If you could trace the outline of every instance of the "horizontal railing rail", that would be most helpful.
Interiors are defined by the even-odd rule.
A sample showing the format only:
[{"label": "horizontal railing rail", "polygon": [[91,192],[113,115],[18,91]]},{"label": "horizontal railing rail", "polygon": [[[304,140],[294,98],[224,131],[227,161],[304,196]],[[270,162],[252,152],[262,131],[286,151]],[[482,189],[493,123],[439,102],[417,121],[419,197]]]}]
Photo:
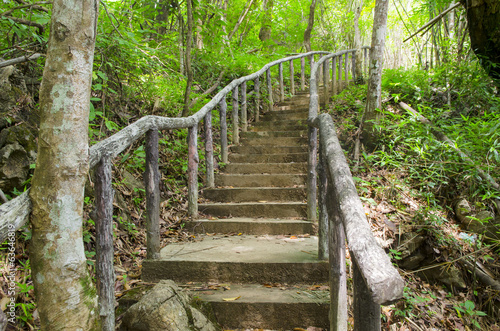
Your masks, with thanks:
[{"label": "horizontal railing rail", "polygon": [[[403,297],[404,282],[385,252],[377,243],[373,236],[343,151],[338,140],[334,123],[329,113],[318,115],[320,105],[317,72],[321,65],[325,68],[328,60],[333,58],[333,69],[336,61],[345,55],[346,63],[349,53],[352,58],[352,79],[355,80],[355,50],[348,50],[324,56],[312,66],[310,81],[310,104],[308,117],[310,146],[308,189],[314,187],[314,192],[309,192],[308,196],[315,201],[316,189],[316,175],[319,179],[319,257],[324,259],[327,251],[330,265],[330,291],[331,295],[330,318],[330,330],[347,330],[347,298],[345,248],[346,239],[352,262],[354,297],[353,311],[355,330],[380,330],[380,305],[390,304]],[[327,71],[323,74],[325,93],[328,94]],[[317,133],[319,129],[319,165],[317,159]],[[335,77],[332,86],[336,85]],[[331,74],[335,76],[335,68]],[[347,68],[345,72],[348,81]]]}]

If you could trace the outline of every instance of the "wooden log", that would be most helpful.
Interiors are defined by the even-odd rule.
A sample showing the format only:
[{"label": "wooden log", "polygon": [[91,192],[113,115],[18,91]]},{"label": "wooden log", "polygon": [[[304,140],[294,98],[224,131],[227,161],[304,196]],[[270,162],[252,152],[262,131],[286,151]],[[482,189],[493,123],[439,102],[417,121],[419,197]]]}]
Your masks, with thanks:
[{"label": "wooden log", "polygon": [[147,253],[147,259],[158,259],[160,256],[160,224],[159,220],[160,214],[160,191],[159,187],[160,181],[159,165],[158,163],[159,157],[158,142],[159,144],[158,130],[154,128],[147,132],[146,137],[146,164],[144,178],[145,176],[146,202],[146,209]]},{"label": "wooden log", "polygon": [[284,90],[283,73],[283,65],[281,62],[279,65],[279,77],[280,95],[280,102],[283,102],[285,98]]},{"label": "wooden log", "polygon": [[115,279],[113,263],[114,262],[113,241],[113,197],[111,160],[109,156],[105,155],[97,165],[95,173],[96,178],[95,183],[96,210],[97,214],[95,225],[96,227],[96,271],[97,289],[99,301],[99,314],[101,318],[101,330],[110,331],[115,331],[115,317],[114,308],[115,298],[114,291]]},{"label": "wooden log", "polygon": [[356,82],[356,59],[355,52],[352,52],[351,55],[351,69],[353,82]]},{"label": "wooden log", "polygon": [[242,103],[241,107],[242,107],[241,111],[242,131],[246,132],[248,128],[247,115],[247,93],[246,82],[241,83],[241,89]]},{"label": "wooden log", "polygon": [[213,142],[212,119],[212,115],[210,111],[205,117],[204,125],[205,127],[205,151],[206,173],[206,187],[211,188],[215,187],[214,178],[214,165],[213,146]]},{"label": "wooden log", "polygon": [[309,149],[308,158],[307,187],[307,216],[309,221],[316,221],[317,219],[317,179],[316,175],[317,157],[317,128],[309,126],[308,131],[308,151]]},{"label": "wooden log", "polygon": [[226,100],[224,97],[220,102],[220,116],[221,138],[221,159],[223,163],[227,163],[228,161],[228,149],[227,128],[227,124],[226,120],[227,112],[227,105]]},{"label": "wooden log", "polygon": [[[327,209],[329,224],[328,228],[329,234],[329,272],[330,296],[330,331],[343,331],[348,330],[347,324],[348,320],[347,280],[345,253],[345,235],[340,213],[340,207],[335,199],[333,184],[328,184],[327,191],[326,205]],[[330,177],[326,168],[325,173]],[[324,157],[323,162],[326,162]]]},{"label": "wooden log", "polygon": [[305,89],[305,59],[303,56],[301,59],[301,91],[304,91]]},{"label": "wooden log", "polygon": [[354,257],[352,257],[353,283],[353,306],[354,328],[355,331],[381,331],[381,311],[380,304],[374,302],[372,295],[366,284],[362,274]]},{"label": "wooden log", "polygon": [[255,122],[259,122],[260,114],[260,77],[257,77],[254,82],[254,89],[256,97],[255,98]]},{"label": "wooden log", "polygon": [[239,108],[238,110],[239,105],[238,94],[239,88],[237,85],[233,90],[232,98],[233,98],[232,104],[233,112],[233,144],[239,144]]},{"label": "wooden log", "polygon": [[293,60],[290,60],[289,64],[290,78],[290,92],[293,96],[295,94],[295,90],[294,73],[294,69]]},{"label": "wooden log", "polygon": [[324,147],[324,154],[327,159],[327,163],[329,174],[328,183],[334,187],[334,195],[340,206],[340,214],[345,231],[348,244],[351,254],[356,260],[373,302],[384,305],[393,303],[403,296],[404,281],[392,264],[389,258],[378,244],[373,236],[365,214],[363,206],[357,194],[353,179],[337,137],[335,127],[331,116],[327,114],[322,114],[317,117],[319,123],[320,139]]},{"label": "wooden log", "polygon": [[198,125],[196,124],[189,128],[188,133],[188,215],[192,217],[197,217],[198,213],[198,179],[197,181],[198,173],[198,166],[199,160],[197,148],[197,133]]},{"label": "wooden log", "polygon": [[29,196],[29,189],[16,198],[11,200],[8,202],[0,205],[0,242],[4,242],[7,238],[7,234],[14,229],[17,230],[27,223],[29,219],[30,214],[32,205]]},{"label": "wooden log", "polygon": [[268,110],[271,111],[273,110],[273,103],[274,105],[273,96],[273,89],[272,87],[271,72],[269,68],[266,72],[266,78],[268,90],[269,108]]},{"label": "wooden log", "polygon": [[318,260],[327,260],[329,252],[328,249],[328,240],[329,236],[328,227],[329,226],[327,204],[327,175],[326,170],[327,168],[320,143],[319,158],[317,170],[318,178],[318,200],[319,210],[318,233]]}]

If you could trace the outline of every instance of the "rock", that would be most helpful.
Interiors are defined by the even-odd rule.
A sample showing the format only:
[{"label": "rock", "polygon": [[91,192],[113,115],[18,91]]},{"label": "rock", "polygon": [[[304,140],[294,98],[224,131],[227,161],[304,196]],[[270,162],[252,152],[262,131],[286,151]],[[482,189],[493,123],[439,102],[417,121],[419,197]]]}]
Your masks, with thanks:
[{"label": "rock", "polygon": [[400,253],[400,259],[397,264],[402,268],[413,270],[419,267],[421,263],[426,257],[421,247],[425,242],[425,237],[414,232],[404,233],[401,240],[402,244],[397,249]]},{"label": "rock", "polygon": [[5,192],[10,192],[14,190],[14,188],[21,190],[23,183],[27,180],[28,176],[30,163],[28,153],[19,143],[15,142],[7,145],[0,149],[0,189]]},{"label": "rock", "polygon": [[418,273],[420,277],[422,277],[430,281],[437,281],[453,287],[460,288],[466,288],[467,286],[463,279],[461,271],[453,265],[444,265],[433,268],[423,270]]},{"label": "rock", "polygon": [[24,78],[20,72],[13,66],[8,66],[0,69],[0,114],[8,111],[15,107],[18,99],[27,94],[27,90]]},{"label": "rock", "polygon": [[172,280],[162,280],[137,303],[130,307],[123,316],[122,323],[120,330],[125,331],[175,331],[184,330],[207,331],[217,330],[213,323],[197,309],[191,306],[188,294],[182,290]]},{"label": "rock", "polygon": [[123,178],[122,182],[132,195],[137,194],[141,196],[145,196],[145,186],[143,182],[135,178],[131,173],[126,170],[123,170],[122,174]]},{"label": "rock", "polygon": [[0,133],[0,149],[6,145],[16,143],[16,142],[20,144],[28,154],[29,160],[32,164],[36,161],[36,157],[37,147],[35,135],[33,133],[34,129],[30,128],[28,124],[24,122],[17,125],[13,126],[3,129]]}]

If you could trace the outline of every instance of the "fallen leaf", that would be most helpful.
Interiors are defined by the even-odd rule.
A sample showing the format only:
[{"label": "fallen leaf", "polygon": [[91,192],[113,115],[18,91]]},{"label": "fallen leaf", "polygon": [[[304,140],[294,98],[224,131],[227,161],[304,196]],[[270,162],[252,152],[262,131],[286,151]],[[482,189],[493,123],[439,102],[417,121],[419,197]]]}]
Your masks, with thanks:
[{"label": "fallen leaf", "polygon": [[232,298],[223,298],[224,301],[234,301],[239,299],[240,298],[242,297],[240,296]]}]

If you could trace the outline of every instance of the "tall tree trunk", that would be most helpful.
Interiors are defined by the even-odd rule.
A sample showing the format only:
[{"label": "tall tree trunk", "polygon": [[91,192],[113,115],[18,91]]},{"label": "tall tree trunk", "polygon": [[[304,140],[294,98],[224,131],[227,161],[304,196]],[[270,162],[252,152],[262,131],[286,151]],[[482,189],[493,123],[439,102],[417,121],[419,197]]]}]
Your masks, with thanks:
[{"label": "tall tree trunk", "polygon": [[359,27],[359,20],[363,4],[362,0],[356,7],[355,15],[354,20],[354,48],[356,49],[355,56],[356,60],[355,67],[356,83],[359,84],[365,83],[364,82],[362,66],[363,52],[361,48],[362,47],[361,42],[361,37]]},{"label": "tall tree trunk", "polygon": [[181,116],[184,117],[188,116],[189,112],[190,96],[193,79],[193,75],[191,65],[191,56],[192,34],[193,27],[192,4],[192,0],[186,0],[187,8],[187,28],[186,37],[185,60],[185,67],[187,75],[187,81],[186,88],[184,96],[184,105],[183,110]]},{"label": "tall tree trunk", "polygon": [[315,8],[316,4],[316,0],[312,0],[311,2],[308,20],[308,24],[304,34],[304,48],[305,46],[307,52],[311,52],[311,35],[314,23]]},{"label": "tall tree trunk", "polygon": [[37,305],[43,330],[90,330],[95,328],[98,315],[96,291],[88,272],[82,237],[82,226],[84,191],[84,186],[88,169],[88,121],[92,71],[99,0],[53,0],[51,28],[46,61],[40,93],[41,117],[38,144],[38,156],[30,194],[33,205],[31,218],[32,228],[32,243],[30,254]]},{"label": "tall tree trunk", "polygon": [[247,6],[241,14],[236,24],[231,33],[227,37],[229,41],[231,40],[234,35],[237,31],[239,27],[244,20],[250,9],[252,5],[255,0],[250,0]]},{"label": "tall tree trunk", "polygon": [[381,107],[381,81],[385,43],[387,27],[387,17],[389,0],[376,0],[371,46],[370,59],[370,66],[368,82],[366,106],[362,121],[362,136],[363,142],[368,149],[373,149],[377,141],[377,137],[375,129],[375,125],[379,123],[381,115],[379,110]]},{"label": "tall tree trunk", "polygon": [[195,42],[197,50],[202,50],[204,46],[202,32],[202,26],[203,24],[201,19],[199,19],[197,20],[196,33],[196,42]]},{"label": "tall tree trunk", "polygon": [[272,12],[274,4],[274,0],[263,0],[263,10],[261,23],[261,27],[259,33],[259,39],[263,42],[264,48],[267,48],[268,44],[268,42],[271,38],[272,26]]},{"label": "tall tree trunk", "polygon": [[470,39],[472,48],[486,72],[490,75],[498,86],[500,86],[500,0],[476,0],[472,1],[460,0],[461,4],[466,8]]}]

